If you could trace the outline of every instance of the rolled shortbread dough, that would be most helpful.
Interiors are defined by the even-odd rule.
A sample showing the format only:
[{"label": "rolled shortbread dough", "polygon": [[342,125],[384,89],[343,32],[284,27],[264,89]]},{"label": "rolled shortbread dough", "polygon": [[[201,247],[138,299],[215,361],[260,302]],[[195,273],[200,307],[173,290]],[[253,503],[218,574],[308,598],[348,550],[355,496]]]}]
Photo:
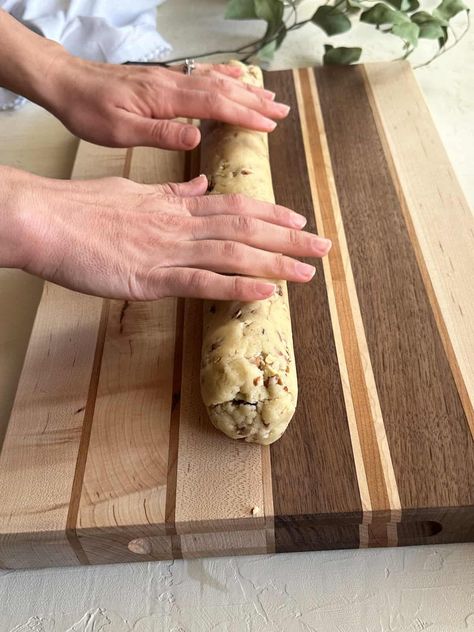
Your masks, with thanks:
[{"label": "rolled shortbread dough", "polygon": [[[229,437],[267,445],[277,440],[284,432],[295,411],[297,399],[297,381],[287,289],[285,281],[275,281],[278,291],[268,299],[252,303],[209,301],[204,302],[204,315],[201,372],[201,393],[212,423]],[[240,193],[265,201],[274,202],[267,139],[267,134],[213,122],[204,135],[201,150],[201,169],[209,178],[210,194]],[[245,70],[243,81],[257,85],[264,85],[259,67],[241,65]]]}]

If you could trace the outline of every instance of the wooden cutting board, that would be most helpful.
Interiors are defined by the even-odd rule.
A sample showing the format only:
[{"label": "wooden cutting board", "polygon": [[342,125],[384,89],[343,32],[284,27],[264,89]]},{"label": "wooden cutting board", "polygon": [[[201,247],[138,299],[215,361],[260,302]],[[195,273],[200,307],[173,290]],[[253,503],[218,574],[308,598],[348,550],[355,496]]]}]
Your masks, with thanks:
[{"label": "wooden cutting board", "polygon": [[[309,230],[331,237],[334,246],[310,285],[290,285],[290,295],[300,390],[297,413],[284,437],[269,448],[232,441],[212,428],[201,402],[198,382],[201,338],[201,302],[170,299],[146,303],[100,300],[45,284],[0,459],[0,567],[11,568],[90,564],[217,555],[474,541],[474,413],[474,223],[410,70],[404,62],[341,68],[304,69],[265,74],[266,85],[292,106],[290,117],[269,138],[276,201],[306,214]],[[81,142],[74,169],[73,178],[121,175],[146,183],[178,181],[192,174],[184,154],[148,149],[105,149]]]}]

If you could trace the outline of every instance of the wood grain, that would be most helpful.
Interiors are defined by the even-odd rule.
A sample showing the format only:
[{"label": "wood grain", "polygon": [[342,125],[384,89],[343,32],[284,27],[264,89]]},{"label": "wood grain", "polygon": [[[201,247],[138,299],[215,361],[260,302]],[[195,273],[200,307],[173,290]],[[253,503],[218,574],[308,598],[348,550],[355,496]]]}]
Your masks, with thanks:
[{"label": "wood grain", "polygon": [[[376,430],[377,424],[383,428],[379,403],[367,350],[367,346],[351,269],[343,223],[341,217],[328,149],[324,134],[320,105],[313,74],[311,69],[304,69],[294,74],[295,84],[298,88],[299,107],[304,117],[303,133],[312,189],[317,218],[325,233],[333,242],[334,247],[328,258],[325,277],[328,294],[333,296],[335,307],[331,314],[334,329],[337,333],[339,367],[343,376],[344,393],[362,503],[364,514],[362,520],[366,523],[372,519],[372,512],[399,511],[400,505],[396,485],[389,486],[388,482],[391,471],[390,455],[385,460],[385,469],[382,463],[382,456]],[[388,494],[395,486],[395,494]]]},{"label": "wood grain", "polygon": [[[265,73],[266,85],[292,106],[289,118],[268,138],[275,199],[307,216],[307,229],[332,237],[334,250],[324,261],[316,261],[317,273],[311,284],[289,286],[300,393],[298,410],[284,437],[268,448],[232,441],[214,429],[201,402],[199,383],[202,312],[200,301],[171,299],[145,303],[102,301],[45,284],[0,459],[0,567],[15,568],[159,560],[217,555],[474,541],[474,451],[472,428],[474,269],[474,224],[407,65],[380,65],[352,68],[330,68]],[[147,148],[106,149],[81,142],[73,177],[124,175],[145,183],[186,180],[197,172],[198,153],[189,156]]]},{"label": "wood grain", "polygon": [[[125,542],[137,537],[164,535],[168,472],[168,460],[172,398],[173,363],[176,329],[176,299],[171,298],[153,302],[111,301],[102,356],[102,363],[90,440],[87,450],[87,463],[84,470],[81,499],[76,518],[77,532],[90,563],[100,563],[113,553],[107,551],[111,530]],[[123,171],[137,182],[149,184],[171,181],[182,181],[184,174],[183,153],[163,151],[151,148],[137,148],[128,152]],[[170,539],[166,538],[164,551],[171,557]],[[125,557],[134,559],[133,552],[124,547]],[[101,533],[103,538],[103,547],[97,547]],[[95,547],[88,542],[91,537]]]},{"label": "wood grain", "polygon": [[[66,537],[66,522],[88,393],[102,304],[100,299],[83,296],[51,284],[45,284],[43,295],[36,317],[0,459],[0,566],[9,567],[56,565],[63,563],[70,565],[80,564]],[[28,552],[19,552],[24,542]]]},{"label": "wood grain", "polygon": [[[316,274],[310,285],[293,284],[289,287],[296,357],[299,380],[299,404],[294,418],[283,439],[270,447],[272,468],[276,547],[277,551],[286,550],[288,544],[280,535],[287,534],[287,522],[317,521],[329,514],[345,511],[352,515],[355,523],[360,519],[361,506],[344,402],[338,363],[331,323],[331,319],[321,262],[316,260]],[[265,74],[265,83],[268,88],[278,91],[280,98],[292,107],[288,120],[269,136],[271,164],[276,201],[303,213],[308,220],[307,229],[314,232],[316,227],[306,161],[303,150],[288,154],[288,147],[303,147],[297,101],[291,74],[274,72]]]},{"label": "wood grain", "polygon": [[[102,300],[74,293],[46,282],[35,320],[10,420],[0,456],[0,498],[4,500],[0,514],[0,566],[13,567],[59,565],[74,565],[85,561],[77,555],[77,547],[68,527],[67,522],[83,423],[85,418],[102,309]],[[78,151],[72,174],[73,179],[118,175],[122,173],[126,152],[122,149],[106,149],[82,142]]]},{"label": "wood grain", "polygon": [[[456,384],[472,432],[474,437],[474,285],[471,281],[474,268],[474,240],[473,215],[460,188],[439,137],[434,131],[433,121],[408,64],[393,65],[373,64],[364,67],[368,95],[372,100],[372,106],[389,167],[393,165],[393,177],[417,260]],[[405,105],[403,109],[398,107],[398,96],[394,88],[395,74],[404,85]],[[398,133],[402,125],[405,133]]]},{"label": "wood grain", "polygon": [[230,440],[211,425],[200,395],[199,375],[201,350],[202,304],[196,300],[187,300],[185,307],[180,422],[179,429],[175,519],[177,534],[230,530],[254,529],[265,527],[263,515],[252,516],[253,507],[264,508],[264,498],[262,478],[262,459],[260,446]]},{"label": "wood grain", "polygon": [[[336,68],[316,70],[316,75],[324,121],[361,311],[376,383],[403,507],[430,507],[440,503],[447,506],[472,503],[472,490],[469,480],[474,454],[466,418],[446,356],[417,263],[365,89],[363,76],[357,68],[343,72]],[[351,129],[351,143],[340,144],[345,135],[344,129]],[[352,103],[351,108],[343,107],[346,99]],[[341,116],[346,124],[341,126]]]}]

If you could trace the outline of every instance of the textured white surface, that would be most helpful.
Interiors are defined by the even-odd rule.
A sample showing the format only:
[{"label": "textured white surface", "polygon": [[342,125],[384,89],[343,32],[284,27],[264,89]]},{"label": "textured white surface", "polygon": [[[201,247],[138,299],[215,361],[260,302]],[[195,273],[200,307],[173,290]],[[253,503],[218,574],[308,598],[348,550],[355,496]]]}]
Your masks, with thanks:
[{"label": "textured white surface", "polygon": [[[423,632],[459,632],[474,629],[474,545],[460,545],[416,547],[396,550],[346,551],[193,561],[15,572],[0,571],[0,632],[211,632]],[[461,45],[431,66],[417,71],[417,77],[469,202],[474,203],[474,84],[471,77],[474,64],[474,30]],[[71,169],[76,143],[56,120],[31,104],[19,113],[0,114],[0,161],[53,177],[67,177]],[[15,271],[0,271],[0,294],[3,302],[0,317],[0,438],[6,422],[39,293],[39,282]],[[213,20],[212,15],[223,12],[224,0],[172,0],[159,9],[159,30],[173,43],[177,56],[221,47],[234,48],[260,31],[259,25]],[[313,64],[319,57],[317,31],[309,27],[292,36],[277,57],[275,67]],[[395,44],[389,36],[381,39],[371,29],[362,29],[368,61],[392,55]]]}]

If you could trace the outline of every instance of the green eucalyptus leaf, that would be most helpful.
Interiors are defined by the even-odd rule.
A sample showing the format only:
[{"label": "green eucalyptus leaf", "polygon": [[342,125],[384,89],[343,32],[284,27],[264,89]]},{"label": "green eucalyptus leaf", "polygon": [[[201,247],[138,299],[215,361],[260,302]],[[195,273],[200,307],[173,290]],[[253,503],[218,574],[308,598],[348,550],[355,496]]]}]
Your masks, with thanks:
[{"label": "green eucalyptus leaf", "polygon": [[351,22],[347,16],[340,10],[332,6],[323,5],[323,6],[318,7],[312,18],[312,22],[321,28],[326,34],[330,36],[346,32],[351,29]]},{"label": "green eucalyptus leaf", "polygon": [[419,38],[426,39],[439,39],[444,37],[443,27],[440,25],[433,22],[431,23],[426,23],[419,25],[420,30],[419,34]]},{"label": "green eucalyptus leaf", "polygon": [[416,10],[420,7],[418,0],[385,0],[395,8],[404,12],[411,12]]},{"label": "green eucalyptus leaf", "polygon": [[254,0],[255,10],[257,17],[266,21],[273,27],[275,32],[277,29],[276,25],[281,23],[283,18],[284,6],[282,0]]},{"label": "green eucalyptus leaf", "polygon": [[433,16],[449,21],[453,17],[459,13],[463,11],[469,11],[469,9],[462,0],[442,0],[442,2],[437,6],[433,12]]},{"label": "green eucalyptus leaf", "polygon": [[330,45],[325,45],[325,52],[323,58],[323,63],[327,65],[344,65],[353,63],[358,61],[362,53],[362,49],[358,47],[334,47]]},{"label": "green eucalyptus leaf", "polygon": [[425,11],[421,11],[411,15],[411,21],[417,24],[420,30],[419,34],[419,38],[428,39],[438,39],[444,36],[443,28],[442,27],[446,25],[444,20],[434,17],[429,13]]},{"label": "green eucalyptus leaf", "polygon": [[425,23],[434,22],[442,26],[447,26],[448,22],[445,20],[438,17],[435,17],[426,11],[420,11],[411,15],[411,21],[421,25]]},{"label": "green eucalyptus leaf", "polygon": [[444,47],[448,39],[448,27],[446,26],[442,26],[443,35],[438,40],[438,44],[440,49]]},{"label": "green eucalyptus leaf", "polygon": [[259,19],[255,9],[255,5],[254,0],[230,0],[227,6],[225,13],[225,19],[240,19],[244,20],[249,19]]},{"label": "green eucalyptus leaf", "polygon": [[417,46],[420,28],[417,24],[410,22],[406,23],[394,24],[391,30],[392,34],[396,35],[402,39],[408,44],[410,44],[413,48]]},{"label": "green eucalyptus leaf", "polygon": [[408,16],[406,16],[403,12],[395,10],[383,3],[378,3],[361,14],[360,19],[361,22],[365,22],[370,24],[374,24],[378,27],[384,25],[390,24],[388,25],[400,24],[410,21]]},{"label": "green eucalyptus leaf", "polygon": [[276,39],[271,41],[261,48],[258,53],[259,58],[265,61],[269,61],[273,58],[274,54],[277,49],[277,43]]}]

